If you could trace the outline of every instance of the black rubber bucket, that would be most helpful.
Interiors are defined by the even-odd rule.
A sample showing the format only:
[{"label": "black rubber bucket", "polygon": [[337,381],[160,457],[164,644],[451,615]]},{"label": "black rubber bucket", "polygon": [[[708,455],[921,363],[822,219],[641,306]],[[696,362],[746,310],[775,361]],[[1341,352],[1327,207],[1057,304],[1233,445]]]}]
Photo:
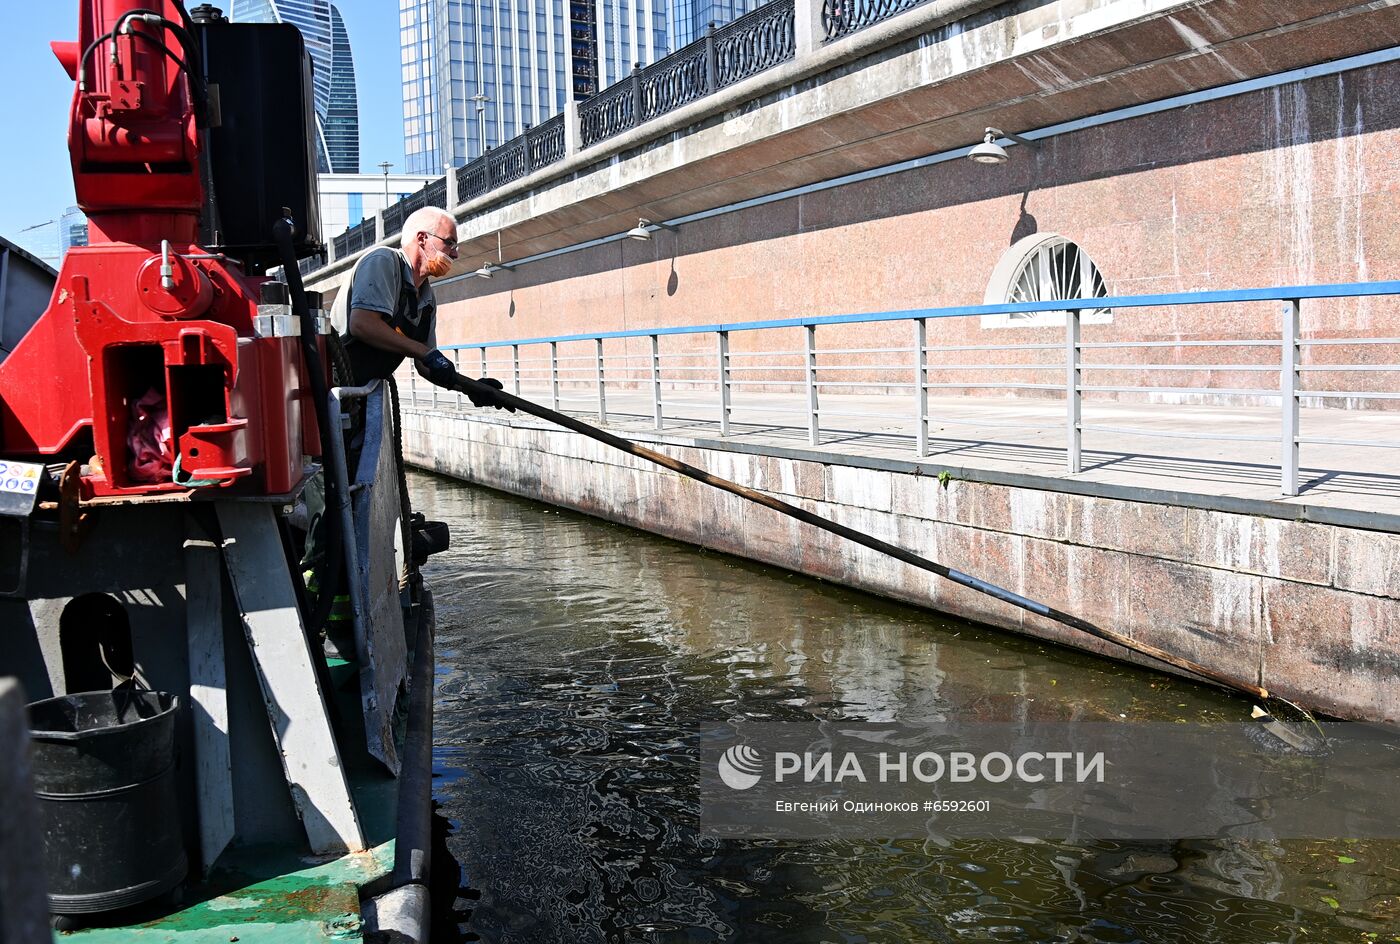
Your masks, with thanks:
[{"label": "black rubber bucket", "polygon": [[55,914],[85,914],[122,908],[157,897],[178,885],[187,872],[174,779],[174,723],[179,698],[166,693],[122,689],[60,696],[29,704],[34,780],[44,830],[44,863],[50,910]]}]

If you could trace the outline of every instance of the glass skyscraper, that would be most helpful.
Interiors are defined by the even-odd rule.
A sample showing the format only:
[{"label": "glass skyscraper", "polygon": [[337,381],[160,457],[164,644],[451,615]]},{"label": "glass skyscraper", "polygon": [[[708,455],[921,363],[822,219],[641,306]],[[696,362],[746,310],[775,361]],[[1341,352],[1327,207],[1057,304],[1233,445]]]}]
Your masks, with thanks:
[{"label": "glass skyscraper", "polygon": [[63,213],[58,221],[60,250],[64,253],[76,246],[87,246],[89,242],[88,225],[86,216],[78,206],[70,206]]},{"label": "glass skyscraper", "polygon": [[758,0],[400,0],[400,38],[403,85],[405,168],[408,173],[440,174],[446,166],[459,166],[562,111],[568,99],[583,100],[626,76],[635,65],[653,63],[674,49],[702,36],[707,22],[722,23],[758,5]]},{"label": "glass skyscraper", "polygon": [[357,93],[350,44],[339,10],[330,0],[233,0],[230,18],[236,22],[267,22],[290,23],[300,30],[313,63],[313,93],[317,127],[317,147],[319,170],[323,173],[359,173],[360,167]]},{"label": "glass skyscraper", "polygon": [[671,0],[671,21],[673,25],[674,47],[679,48],[703,37],[707,26],[711,23],[720,26],[758,7],[768,0]]}]

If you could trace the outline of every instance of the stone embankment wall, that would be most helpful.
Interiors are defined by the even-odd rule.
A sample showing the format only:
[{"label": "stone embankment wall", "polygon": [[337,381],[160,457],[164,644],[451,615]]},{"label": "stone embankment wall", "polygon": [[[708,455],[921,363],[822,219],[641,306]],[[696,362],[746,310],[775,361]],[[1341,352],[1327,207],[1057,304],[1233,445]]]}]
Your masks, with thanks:
[{"label": "stone embankment wall", "polygon": [[[1400,723],[1400,536],[1396,534],[1165,504],[1104,498],[1055,490],[961,481],[860,467],[849,457],[830,455],[831,463],[689,446],[658,437],[651,443],[681,459],[964,571],[1337,716]],[[507,423],[406,408],[404,444],[406,459],[424,468],[703,546],[1081,649],[1121,658],[1121,650],[762,508],[575,435],[516,420]]]}]

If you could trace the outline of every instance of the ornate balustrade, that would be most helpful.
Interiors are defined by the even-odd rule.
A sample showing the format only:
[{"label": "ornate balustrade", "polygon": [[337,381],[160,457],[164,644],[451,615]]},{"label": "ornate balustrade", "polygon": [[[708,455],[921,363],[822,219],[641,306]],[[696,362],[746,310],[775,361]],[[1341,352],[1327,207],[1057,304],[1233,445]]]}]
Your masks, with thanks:
[{"label": "ornate balustrade", "polygon": [[639,123],[671,111],[792,58],[796,51],[793,0],[775,0],[716,30],[708,29],[705,37],[632,74],[579,106],[582,145],[586,147],[634,127]]},{"label": "ornate balustrade", "polygon": [[904,12],[930,0],[824,0],[822,14],[825,41],[831,41]]},{"label": "ornate balustrade", "polygon": [[586,147],[634,127],[637,122],[635,88],[636,70],[633,76],[611,86],[592,98],[580,104],[578,109],[582,146]]},{"label": "ornate balustrade", "polygon": [[531,171],[563,159],[567,152],[564,115],[561,113],[546,120],[537,127],[526,131],[527,150],[529,154],[529,166]]},{"label": "ornate balustrade", "polygon": [[564,132],[564,116],[560,114],[552,117],[537,127],[530,129],[456,170],[458,200],[463,201],[476,198],[506,183],[521,178],[542,167],[563,159],[567,151]]},{"label": "ornate balustrade", "polygon": [[[578,146],[584,149],[794,58],[797,46],[794,0],[774,0],[717,29],[711,26],[704,37],[625,77],[578,106]],[[570,153],[564,114],[558,114],[455,170],[457,202],[474,199],[564,158]],[[820,34],[828,42],[913,8],[929,0],[822,0]],[[444,176],[383,211],[385,237],[398,232],[407,216],[422,205],[448,206],[448,186]],[[375,243],[374,220],[367,220],[331,240],[335,258],[342,258]]]},{"label": "ornate balustrade", "polygon": [[376,230],[374,218],[368,218],[349,228],[342,235],[332,238],[332,250],[335,258],[343,258],[348,255],[358,252],[376,243],[375,234]]},{"label": "ornate balustrade", "polygon": [[795,55],[794,12],[793,0],[775,0],[748,13],[726,25],[714,33],[714,57],[717,73],[714,88],[723,88],[791,59]]},{"label": "ornate balustrade", "polygon": [[689,45],[665,57],[644,71],[640,79],[642,99],[642,120],[646,120],[673,110],[698,99],[713,91],[711,60],[714,45],[708,41]]}]

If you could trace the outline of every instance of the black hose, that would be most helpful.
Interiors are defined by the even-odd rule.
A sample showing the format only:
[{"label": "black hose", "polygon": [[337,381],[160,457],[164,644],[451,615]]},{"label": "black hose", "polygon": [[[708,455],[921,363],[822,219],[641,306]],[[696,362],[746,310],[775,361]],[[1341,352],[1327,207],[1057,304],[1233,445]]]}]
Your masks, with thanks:
[{"label": "black hose", "polygon": [[186,31],[193,37],[195,30],[195,25],[191,17],[187,11],[183,0],[170,0],[180,16],[181,21]]},{"label": "black hose", "polygon": [[316,325],[310,312],[292,240],[296,225],[289,216],[274,223],[273,233],[279,252],[293,310],[300,321],[300,339],[313,398],[315,415],[321,442],[325,507],[321,519],[326,539],[322,580],[318,592],[315,611],[308,622],[308,631],[314,635],[320,632],[329,617],[340,583],[343,535],[340,521],[337,480],[334,467],[336,456],[330,437],[340,432],[331,428],[328,405],[329,391],[317,341]]},{"label": "black hose", "polygon": [[158,11],[147,8],[136,8],[123,13],[108,32],[95,37],[83,51],[78,62],[78,73],[81,85],[86,88],[86,63],[95,49],[104,41],[116,43],[119,25],[130,17],[150,15],[160,18],[162,26],[175,35],[185,53],[185,60],[175,55],[160,37],[132,29],[129,35],[142,37],[146,41],[158,46],[185,74],[190,84],[197,127],[202,128],[207,126],[209,114],[209,99],[207,85],[203,73],[192,68],[190,63],[198,63],[200,50],[193,37],[192,24],[182,5],[177,2],[176,6],[185,25],[178,24],[166,18]]}]

